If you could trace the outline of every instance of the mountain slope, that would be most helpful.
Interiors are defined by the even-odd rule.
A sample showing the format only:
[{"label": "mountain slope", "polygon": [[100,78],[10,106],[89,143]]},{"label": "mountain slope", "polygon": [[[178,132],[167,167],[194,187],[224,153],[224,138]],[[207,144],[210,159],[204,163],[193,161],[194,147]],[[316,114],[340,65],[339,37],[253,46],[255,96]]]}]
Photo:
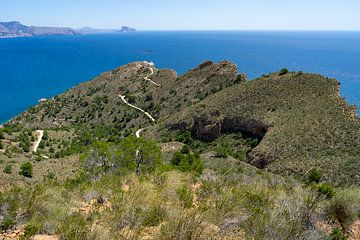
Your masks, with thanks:
[{"label": "mountain slope", "polygon": [[[144,135],[159,141],[172,141],[182,132],[188,131],[193,139],[206,144],[230,133],[238,135],[242,138],[252,139],[252,147],[246,150],[246,161],[256,166],[276,173],[302,176],[314,168],[323,173],[326,180],[336,183],[349,184],[358,184],[360,180],[359,172],[360,168],[360,123],[354,108],[348,105],[339,95],[339,82],[316,74],[292,73],[273,73],[248,82],[243,74],[239,74],[235,64],[224,61],[217,64],[206,62],[178,78],[174,71],[155,69],[151,64],[144,62],[131,63],[104,74],[94,80],[80,84],[67,92],[30,109],[11,121],[26,127],[40,129],[76,126],[80,124],[90,127],[94,125],[112,126],[127,134],[134,134],[137,130],[145,128]],[[128,102],[147,112],[156,119],[155,125],[139,111],[130,107],[121,100],[120,95],[124,95]],[[152,82],[148,81],[150,74]]]}]

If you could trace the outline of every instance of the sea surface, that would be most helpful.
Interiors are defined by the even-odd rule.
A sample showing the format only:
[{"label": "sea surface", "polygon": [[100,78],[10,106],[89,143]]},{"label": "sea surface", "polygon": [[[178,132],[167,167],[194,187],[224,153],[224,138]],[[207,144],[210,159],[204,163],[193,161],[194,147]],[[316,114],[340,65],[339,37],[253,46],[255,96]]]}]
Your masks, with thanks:
[{"label": "sea surface", "polygon": [[205,60],[230,60],[238,64],[239,71],[247,74],[252,79],[273,71],[277,71],[284,67],[295,71],[314,72],[337,78],[341,83],[341,94],[349,103],[357,105],[360,110],[360,32],[333,32],[239,31],[218,32],[196,31],[185,31],[183,32],[140,32],[124,34],[72,36],[61,37],[57,36],[28,38],[0,39],[0,123],[3,123],[38,102],[39,98],[49,98],[66,90],[79,83],[92,79],[102,72],[107,71],[129,62],[146,60],[154,62],[158,68],[167,68],[174,69],[181,75]]}]

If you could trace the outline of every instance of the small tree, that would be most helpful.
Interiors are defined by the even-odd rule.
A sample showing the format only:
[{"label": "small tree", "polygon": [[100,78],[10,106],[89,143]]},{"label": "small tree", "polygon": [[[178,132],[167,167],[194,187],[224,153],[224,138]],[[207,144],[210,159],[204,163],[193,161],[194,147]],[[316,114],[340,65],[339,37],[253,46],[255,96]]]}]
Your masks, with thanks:
[{"label": "small tree", "polygon": [[22,164],[20,168],[20,174],[26,177],[31,178],[32,178],[33,174],[33,167],[31,163],[30,162],[26,162]]},{"label": "small tree", "polygon": [[279,75],[281,76],[287,74],[289,72],[288,69],[284,68],[282,70],[281,68]]},{"label": "small tree", "polygon": [[108,172],[125,173],[129,171],[135,171],[136,173],[147,172],[155,170],[156,166],[162,164],[162,160],[161,149],[156,144],[156,143],[142,138],[126,137],[119,145],[103,142],[97,142],[93,144],[88,153],[87,153],[82,156],[85,166],[85,170],[96,176]]},{"label": "small tree", "polygon": [[154,170],[156,166],[162,164],[162,157],[161,150],[155,142],[150,141],[143,138],[127,137],[120,143],[116,158],[117,162],[121,168],[123,164],[127,165],[130,169],[134,169],[138,173],[143,172],[150,171]]}]

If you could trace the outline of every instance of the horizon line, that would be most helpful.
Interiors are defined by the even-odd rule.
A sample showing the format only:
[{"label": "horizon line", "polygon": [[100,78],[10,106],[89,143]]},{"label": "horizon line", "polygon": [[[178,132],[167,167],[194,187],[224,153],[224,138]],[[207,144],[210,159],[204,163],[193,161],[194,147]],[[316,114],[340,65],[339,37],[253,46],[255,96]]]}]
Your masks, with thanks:
[{"label": "horizon line", "polygon": [[[83,28],[91,28],[96,29],[111,30],[115,30],[119,29],[123,26],[134,28],[138,31],[144,31],[142,32],[149,31],[270,31],[293,32],[297,31],[302,32],[300,31],[307,32],[359,32],[360,30],[360,29],[236,29],[232,28],[228,29],[227,28],[221,29],[141,29],[143,28],[137,29],[136,27],[129,25],[124,24],[120,28],[119,26],[115,27],[106,27],[88,26],[90,25],[78,27],[68,26],[63,26],[59,25],[55,26],[49,26],[41,24],[42,25],[38,25],[38,27],[52,27],[56,28],[58,27],[67,28],[71,28],[75,30]],[[27,24],[17,20],[13,20],[9,21],[0,21],[1,22],[18,22],[26,26],[37,26],[32,24],[28,25]]]}]

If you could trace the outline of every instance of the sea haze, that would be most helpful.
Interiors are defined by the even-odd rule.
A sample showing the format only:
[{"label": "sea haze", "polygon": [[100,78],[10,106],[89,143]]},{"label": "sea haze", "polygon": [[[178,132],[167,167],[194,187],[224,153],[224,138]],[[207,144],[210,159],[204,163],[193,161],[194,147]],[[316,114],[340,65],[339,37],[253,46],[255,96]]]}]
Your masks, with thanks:
[{"label": "sea haze", "polygon": [[252,79],[285,67],[293,71],[313,72],[336,78],[341,81],[341,94],[347,101],[360,107],[360,32],[259,32],[255,31],[227,32],[139,32],[127,34],[43,37],[4,39],[0,39],[0,123],[3,123],[38,102],[39,98],[49,98],[64,91],[81,82],[89,80],[102,72],[107,71],[129,62],[143,60],[153,61],[158,68],[169,68],[174,69],[181,74],[205,60],[230,60],[238,64],[239,71],[244,72]]}]

